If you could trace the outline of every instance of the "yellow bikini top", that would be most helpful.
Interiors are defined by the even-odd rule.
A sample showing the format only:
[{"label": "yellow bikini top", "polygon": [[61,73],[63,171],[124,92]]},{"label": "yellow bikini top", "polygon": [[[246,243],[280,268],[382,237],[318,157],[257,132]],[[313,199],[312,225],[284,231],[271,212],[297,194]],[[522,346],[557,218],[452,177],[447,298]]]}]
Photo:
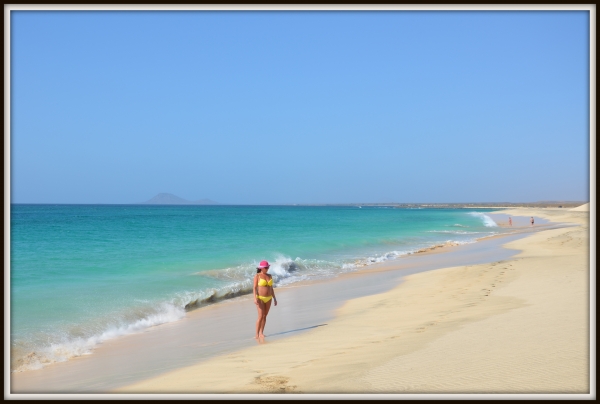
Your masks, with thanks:
[{"label": "yellow bikini top", "polygon": [[273,280],[272,278],[267,281],[264,279],[259,277],[258,286],[272,286],[273,284]]}]

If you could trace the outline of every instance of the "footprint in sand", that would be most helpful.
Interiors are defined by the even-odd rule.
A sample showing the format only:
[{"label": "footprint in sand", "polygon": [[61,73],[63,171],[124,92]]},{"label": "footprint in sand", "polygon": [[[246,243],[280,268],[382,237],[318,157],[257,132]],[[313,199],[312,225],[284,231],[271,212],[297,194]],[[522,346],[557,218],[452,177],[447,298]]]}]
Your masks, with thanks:
[{"label": "footprint in sand", "polygon": [[288,385],[289,381],[289,378],[282,376],[258,376],[255,380],[254,384],[260,386],[261,391],[265,391],[271,393],[289,393],[294,391],[298,387]]}]

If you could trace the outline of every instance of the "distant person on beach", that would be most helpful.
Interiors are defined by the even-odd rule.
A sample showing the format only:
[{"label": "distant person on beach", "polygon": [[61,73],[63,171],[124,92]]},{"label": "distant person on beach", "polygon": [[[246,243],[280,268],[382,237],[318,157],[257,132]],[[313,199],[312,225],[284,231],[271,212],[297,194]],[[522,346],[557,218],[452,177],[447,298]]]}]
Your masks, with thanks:
[{"label": "distant person on beach", "polygon": [[254,292],[254,301],[257,307],[258,313],[258,318],[256,324],[256,332],[255,339],[264,338],[264,331],[267,315],[271,306],[271,300],[273,300],[276,307],[277,305],[277,300],[274,293],[272,276],[267,273],[270,266],[267,261],[261,261],[257,269],[257,273],[254,278],[253,290]]},{"label": "distant person on beach", "polygon": [[534,224],[534,219],[535,218],[531,217],[530,222],[531,222],[531,226],[535,225]]},{"label": "distant person on beach", "polygon": [[509,224],[509,226],[512,226],[512,221],[511,217],[508,218]]}]

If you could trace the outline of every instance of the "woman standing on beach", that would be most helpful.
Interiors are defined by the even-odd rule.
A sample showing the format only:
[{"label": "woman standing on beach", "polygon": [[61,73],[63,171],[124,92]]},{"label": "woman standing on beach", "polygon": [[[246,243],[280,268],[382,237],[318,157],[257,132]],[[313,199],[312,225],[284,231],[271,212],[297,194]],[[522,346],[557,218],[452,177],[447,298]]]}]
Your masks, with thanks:
[{"label": "woman standing on beach", "polygon": [[257,269],[257,273],[254,278],[254,284],[253,288],[254,294],[254,301],[257,307],[258,313],[258,318],[256,324],[256,339],[264,338],[264,330],[266,322],[266,318],[271,305],[271,300],[274,301],[275,306],[277,306],[277,300],[274,293],[272,276],[267,273],[270,266],[267,261],[261,261]]}]

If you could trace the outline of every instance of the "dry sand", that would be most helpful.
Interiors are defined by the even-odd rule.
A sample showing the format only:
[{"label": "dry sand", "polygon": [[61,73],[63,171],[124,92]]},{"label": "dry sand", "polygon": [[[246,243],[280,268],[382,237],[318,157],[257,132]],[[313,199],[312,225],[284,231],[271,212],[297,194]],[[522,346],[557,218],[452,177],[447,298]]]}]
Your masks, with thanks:
[{"label": "dry sand", "polygon": [[589,212],[589,203],[582,205],[575,208],[569,209],[572,211],[580,211]]},{"label": "dry sand", "polygon": [[[328,326],[221,356],[116,390],[115,393],[570,393],[595,395],[595,384],[590,387],[590,308],[596,306],[594,293],[590,307],[590,290],[589,212],[563,209],[511,209],[500,213],[518,216],[536,216],[559,222],[577,223],[576,227],[547,230],[507,243],[505,247],[522,250],[515,257],[494,263],[447,268],[409,275],[401,285],[387,292],[350,300],[340,308]],[[595,354],[595,312],[594,314],[592,349]]]}]

